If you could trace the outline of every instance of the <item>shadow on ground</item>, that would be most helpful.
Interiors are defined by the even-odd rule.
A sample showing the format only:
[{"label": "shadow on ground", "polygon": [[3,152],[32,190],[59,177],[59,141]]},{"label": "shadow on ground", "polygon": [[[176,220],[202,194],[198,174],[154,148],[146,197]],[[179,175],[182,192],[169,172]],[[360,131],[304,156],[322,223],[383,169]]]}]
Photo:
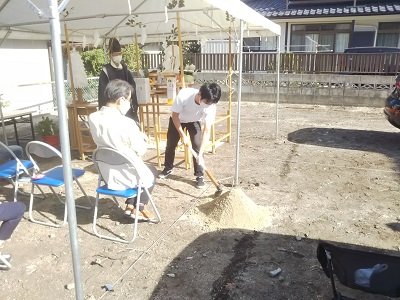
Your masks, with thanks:
[{"label": "shadow on ground", "polygon": [[395,163],[398,169],[400,169],[400,156],[398,151],[400,144],[400,133],[399,133],[365,130],[341,129],[337,128],[302,128],[304,129],[297,130],[288,134],[288,140],[295,143],[312,145],[326,147],[363,151],[379,153],[385,155]]},{"label": "shadow on ground", "polygon": [[[331,289],[330,280],[323,271],[317,259],[316,252],[319,241],[304,238],[300,239],[293,236],[287,236],[264,233],[256,231],[220,230],[215,232],[203,234],[186,247],[166,268],[157,286],[154,290],[151,299],[274,299],[331,299],[333,294]],[[340,284],[336,281],[338,290],[346,296],[358,299],[391,299],[387,297],[368,294],[364,292],[350,289]],[[343,244],[335,244],[344,247],[383,253],[383,250]],[[278,269],[282,272],[275,277],[270,277],[270,272]],[[366,261],[366,268],[373,268]],[[388,254],[394,255],[395,251]]]},{"label": "shadow on ground", "polygon": [[357,150],[377,152],[384,154],[391,158],[399,158],[398,151],[394,151],[400,146],[400,133],[387,132],[364,130],[343,129],[335,128],[304,128],[292,132],[288,134],[288,140],[295,143],[306,144],[318,146]]}]

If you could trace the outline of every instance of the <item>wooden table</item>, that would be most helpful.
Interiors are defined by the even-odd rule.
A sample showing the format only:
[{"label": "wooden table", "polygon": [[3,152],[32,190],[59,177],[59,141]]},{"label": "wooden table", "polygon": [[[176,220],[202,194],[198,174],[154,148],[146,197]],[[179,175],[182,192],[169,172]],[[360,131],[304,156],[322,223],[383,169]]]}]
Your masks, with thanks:
[{"label": "wooden table", "polygon": [[[14,130],[17,144],[20,145],[20,140],[35,140],[35,135],[33,122],[32,117],[33,110],[18,110],[14,111],[8,112],[3,113],[3,117],[4,123],[5,126],[13,124],[12,125],[14,126]],[[23,137],[19,137],[17,124],[30,124],[31,128],[31,139]],[[2,126],[2,122],[0,125]]]}]

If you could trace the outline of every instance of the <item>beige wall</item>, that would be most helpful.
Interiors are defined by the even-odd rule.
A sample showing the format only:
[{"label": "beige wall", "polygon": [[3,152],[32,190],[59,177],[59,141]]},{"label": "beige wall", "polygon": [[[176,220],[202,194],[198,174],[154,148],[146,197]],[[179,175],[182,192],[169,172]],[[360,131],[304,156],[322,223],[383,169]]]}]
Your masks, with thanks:
[{"label": "beige wall", "polygon": [[[321,74],[315,75],[303,74],[280,74],[280,103],[287,103],[355,106],[376,107],[384,107],[384,101],[394,87],[395,80],[395,76],[380,76]],[[256,101],[275,102],[277,89],[276,78],[276,74],[263,74],[243,74],[242,93],[242,101]],[[228,75],[224,73],[197,73],[196,82],[200,83],[217,81],[221,86],[225,97],[229,90],[226,84]],[[236,102],[237,96],[237,75],[233,75],[233,86],[234,92],[233,97]]]}]

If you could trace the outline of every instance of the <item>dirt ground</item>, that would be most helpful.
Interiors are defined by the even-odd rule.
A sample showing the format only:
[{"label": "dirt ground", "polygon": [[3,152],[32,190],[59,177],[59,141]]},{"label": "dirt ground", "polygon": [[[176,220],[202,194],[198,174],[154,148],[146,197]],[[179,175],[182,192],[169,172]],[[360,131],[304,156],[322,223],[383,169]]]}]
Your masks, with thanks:
[{"label": "dirt ground", "polygon": [[[275,139],[275,105],[264,103],[243,103],[241,110],[239,165],[239,188],[256,204],[269,210],[269,220],[258,230],[206,226],[195,216],[194,209],[214,196],[215,189],[210,180],[206,180],[206,189],[200,191],[194,187],[193,171],[185,169],[180,163],[168,179],[158,180],[153,195],[162,217],[161,224],[140,223],[138,239],[131,244],[117,243],[97,238],[92,231],[93,210],[77,209],[78,233],[83,287],[86,299],[332,299],[329,279],[325,276],[316,257],[316,249],[320,239],[348,246],[371,247],[396,255],[400,249],[399,164],[400,133],[386,121],[380,108],[364,108],[296,105],[282,104],[280,108],[279,139]],[[68,285],[74,282],[68,227],[53,228],[29,222],[27,213],[3,251],[13,254],[13,269],[1,272],[0,299],[75,299],[75,290]],[[230,192],[235,173],[236,137],[234,132],[232,142],[223,144],[215,155],[206,155],[206,163],[215,176],[225,185],[225,192]],[[106,198],[101,198],[99,230],[108,235],[121,234],[126,238],[131,235],[133,220],[123,217],[123,211]],[[62,217],[63,205],[50,197],[35,203],[34,214],[38,219],[47,217],[59,221]],[[73,166],[86,169],[86,173],[80,180],[90,197],[94,200],[97,175],[91,162],[74,159]],[[338,283],[338,289],[347,296],[359,299],[391,299],[348,289]],[[12,186],[2,181],[3,198],[9,199]],[[146,158],[150,164],[156,164],[155,149],[150,149]],[[283,271],[273,278],[268,273],[279,268]],[[75,196],[81,203],[85,200],[76,188]],[[18,199],[28,206],[29,198],[20,195]],[[233,130],[236,130],[236,107],[234,106]],[[113,291],[105,291],[105,284],[111,284]],[[226,105],[223,101],[218,111],[224,112]]]}]

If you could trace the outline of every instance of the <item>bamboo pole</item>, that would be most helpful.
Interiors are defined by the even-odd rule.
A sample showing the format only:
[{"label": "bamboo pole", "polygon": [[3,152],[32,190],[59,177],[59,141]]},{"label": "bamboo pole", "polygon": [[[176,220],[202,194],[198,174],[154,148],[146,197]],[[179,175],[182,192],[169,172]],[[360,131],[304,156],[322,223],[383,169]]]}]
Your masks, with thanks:
[{"label": "bamboo pole", "polygon": [[[80,128],[77,111],[77,106],[75,96],[75,92],[73,76],[73,71],[71,62],[70,51],[69,37],[68,32],[67,25],[65,22],[64,26],[66,41],[67,54],[69,70],[70,74],[70,84],[72,97],[73,117],[73,122],[75,129],[76,140],[78,148],[79,153],[83,161],[84,160],[85,160],[84,154],[82,137],[81,135]],[[71,117],[70,115],[69,118]]]},{"label": "bamboo pole", "polygon": [[179,12],[177,12],[177,21],[178,39],[179,52],[180,60],[180,72],[182,84],[182,88],[185,88],[184,71],[182,47],[181,33],[180,18]]},{"label": "bamboo pole", "polygon": [[140,73],[139,58],[139,51],[138,42],[137,33],[135,33],[135,42],[136,62],[137,76],[138,78]]}]

